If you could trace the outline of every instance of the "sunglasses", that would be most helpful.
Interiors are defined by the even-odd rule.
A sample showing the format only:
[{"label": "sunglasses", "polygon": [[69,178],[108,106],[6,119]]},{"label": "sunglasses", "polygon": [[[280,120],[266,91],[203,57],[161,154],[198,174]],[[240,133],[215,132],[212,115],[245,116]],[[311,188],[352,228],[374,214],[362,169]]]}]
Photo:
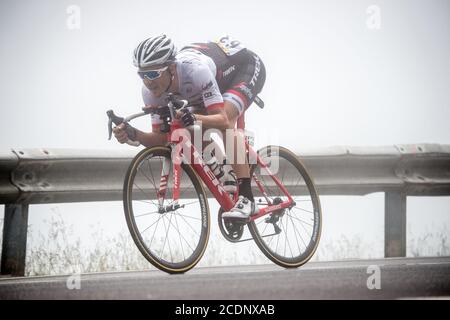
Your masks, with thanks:
[{"label": "sunglasses", "polygon": [[165,70],[167,70],[168,66],[156,70],[142,71],[138,72],[138,74],[141,78],[142,79],[154,80],[160,77]]}]

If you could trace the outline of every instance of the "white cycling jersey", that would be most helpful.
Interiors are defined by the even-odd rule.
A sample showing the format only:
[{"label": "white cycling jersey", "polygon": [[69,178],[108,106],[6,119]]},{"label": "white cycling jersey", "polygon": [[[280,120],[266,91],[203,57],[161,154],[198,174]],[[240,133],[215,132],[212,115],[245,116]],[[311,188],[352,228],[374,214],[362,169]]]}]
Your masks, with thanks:
[{"label": "white cycling jersey", "polygon": [[[213,60],[209,57],[196,50],[186,49],[178,53],[175,60],[179,84],[179,92],[174,94],[177,99],[185,99],[189,101],[191,111],[197,111],[204,112],[208,109],[223,106],[223,98],[216,80],[216,66]],[[145,105],[159,106],[167,104],[167,92],[158,98],[154,96],[150,90],[144,84],[142,90],[142,94]],[[152,115],[152,125],[158,125],[162,122],[158,115]]]}]

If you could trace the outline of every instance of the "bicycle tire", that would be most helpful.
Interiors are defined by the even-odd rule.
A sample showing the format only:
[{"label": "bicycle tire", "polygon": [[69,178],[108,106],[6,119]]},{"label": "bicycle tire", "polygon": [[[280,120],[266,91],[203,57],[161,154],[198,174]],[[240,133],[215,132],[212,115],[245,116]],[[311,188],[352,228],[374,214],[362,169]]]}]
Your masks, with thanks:
[{"label": "bicycle tire", "polygon": [[[146,160],[157,157],[171,159],[171,148],[160,146],[144,149],[135,156],[128,168],[124,182],[123,193],[123,201],[125,216],[128,228],[135,244],[141,253],[152,265],[161,270],[170,274],[183,273],[193,268],[199,262],[205,251],[207,246],[210,233],[210,212],[205,191],[199,177],[190,165],[183,163],[181,165],[182,171],[186,174],[188,179],[191,181],[198,199],[199,205],[201,210],[200,229],[200,235],[196,247],[188,258],[179,262],[168,261],[162,258],[157,256],[147,244],[139,229],[133,209],[133,187],[135,184],[136,175],[139,169]],[[171,225],[169,219],[169,228],[167,234]],[[148,165],[150,171],[150,160]],[[167,182],[168,188],[169,190],[169,182]],[[164,217],[157,219],[161,219],[164,221]],[[169,240],[169,250],[170,248],[170,238]],[[182,241],[180,236],[180,245]],[[176,220],[176,213],[174,213],[175,218]]]},{"label": "bicycle tire", "polygon": [[[304,242],[305,250],[301,252],[297,256],[287,257],[277,253],[270,246],[264,238],[268,238],[271,236],[264,236],[258,228],[257,223],[261,224],[261,222],[252,221],[248,223],[249,230],[254,240],[259,248],[264,254],[269,259],[277,265],[287,268],[296,268],[308,262],[314,254],[318,246],[321,234],[322,222],[322,215],[319,197],[311,177],[303,164],[294,153],[285,148],[277,146],[268,146],[259,150],[257,154],[273,153],[273,150],[277,150],[279,159],[280,157],[290,163],[303,179],[305,183],[304,189],[308,190],[313,209],[312,213],[314,220],[313,228],[307,244],[302,240]],[[251,169],[252,184],[254,182],[253,175],[258,166],[257,164],[252,164]],[[286,223],[285,232],[287,234],[288,225]],[[299,231],[294,227],[294,234]],[[294,222],[291,215],[290,219],[294,225]],[[281,221],[286,214],[283,214],[280,221]],[[266,216],[259,219],[268,219]],[[276,175],[279,178],[281,174]],[[285,252],[287,247],[285,243]],[[293,193],[289,193],[294,197]],[[286,234],[286,239],[289,239]]]}]

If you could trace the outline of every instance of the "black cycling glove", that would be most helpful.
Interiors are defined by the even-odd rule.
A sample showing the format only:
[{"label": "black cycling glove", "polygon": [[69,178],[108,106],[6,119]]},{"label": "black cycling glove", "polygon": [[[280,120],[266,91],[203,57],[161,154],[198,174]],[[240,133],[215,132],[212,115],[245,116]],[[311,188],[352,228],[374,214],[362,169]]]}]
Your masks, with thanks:
[{"label": "black cycling glove", "polygon": [[185,127],[187,127],[192,125],[195,123],[196,119],[195,115],[188,110],[189,109],[185,108],[181,110],[184,113],[181,119]]}]

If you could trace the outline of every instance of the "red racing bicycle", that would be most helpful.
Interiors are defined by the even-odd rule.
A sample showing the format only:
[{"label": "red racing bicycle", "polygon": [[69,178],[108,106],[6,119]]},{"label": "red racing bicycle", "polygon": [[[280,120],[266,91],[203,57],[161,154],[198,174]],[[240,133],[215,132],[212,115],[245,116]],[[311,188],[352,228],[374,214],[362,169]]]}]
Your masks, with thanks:
[{"label": "red racing bicycle", "polygon": [[[167,132],[167,145],[142,149],[133,159],[126,174],[123,191],[123,202],[125,215],[128,227],[135,244],[146,259],[157,268],[168,273],[183,273],[194,267],[200,260],[206,249],[210,233],[211,219],[206,188],[217,201],[221,207],[218,214],[219,227],[224,237],[231,242],[253,240],[266,256],[273,262],[285,268],[299,267],[309,261],[317,248],[320,239],[322,219],[320,202],[313,181],[298,156],[285,148],[277,146],[267,146],[255,152],[246,140],[246,149],[248,158],[256,159],[250,167],[254,197],[260,211],[245,222],[222,218],[222,212],[230,210],[237,199],[237,193],[229,194],[202,159],[202,155],[185,135],[179,136],[177,129],[182,129],[182,125],[174,116],[176,110],[187,107],[187,101],[177,100],[170,94],[167,106],[162,106],[123,118],[115,116],[112,110],[108,110],[110,137],[113,123],[117,125],[150,113],[164,114],[161,132]],[[241,239],[246,225],[253,238]],[[244,115],[238,120],[238,128],[245,129]]]}]

